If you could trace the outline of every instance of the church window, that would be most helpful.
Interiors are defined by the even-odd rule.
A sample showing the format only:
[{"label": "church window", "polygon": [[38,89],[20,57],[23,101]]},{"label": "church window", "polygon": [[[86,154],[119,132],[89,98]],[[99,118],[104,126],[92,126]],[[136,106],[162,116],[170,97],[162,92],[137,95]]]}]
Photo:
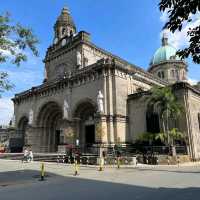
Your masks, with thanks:
[{"label": "church window", "polygon": [[200,131],[200,113],[198,113],[198,117],[199,129]]},{"label": "church window", "polygon": [[162,79],[164,79],[164,71],[159,71],[158,73],[158,77]]},{"label": "church window", "polygon": [[66,29],[64,27],[62,30],[62,36],[64,36],[66,32]]},{"label": "church window", "polygon": [[159,133],[160,131],[159,116],[157,113],[147,112],[146,115],[146,126],[147,132],[152,133]]},{"label": "church window", "polygon": [[161,78],[161,72],[158,72],[158,77]]},{"label": "church window", "polygon": [[164,71],[162,71],[161,74],[162,79],[164,79],[165,78],[164,73]]}]

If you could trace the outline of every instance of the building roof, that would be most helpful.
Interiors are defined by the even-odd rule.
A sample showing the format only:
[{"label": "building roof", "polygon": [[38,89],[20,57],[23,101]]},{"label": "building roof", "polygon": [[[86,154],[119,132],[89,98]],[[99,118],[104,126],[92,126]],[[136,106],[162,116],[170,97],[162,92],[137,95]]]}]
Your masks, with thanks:
[{"label": "building roof", "polygon": [[162,45],[159,49],[158,48],[154,54],[152,59],[150,65],[156,65],[162,62],[172,60],[181,60],[177,55],[176,57],[176,52],[177,52],[176,48],[175,48],[168,43],[168,37],[167,39],[166,35],[163,35],[162,41]]},{"label": "building roof", "polygon": [[65,6],[62,10],[62,11],[56,22],[55,27],[59,24],[63,24],[68,25],[72,27],[76,30],[76,27],[74,22],[70,14],[70,12],[68,8],[66,7]]}]

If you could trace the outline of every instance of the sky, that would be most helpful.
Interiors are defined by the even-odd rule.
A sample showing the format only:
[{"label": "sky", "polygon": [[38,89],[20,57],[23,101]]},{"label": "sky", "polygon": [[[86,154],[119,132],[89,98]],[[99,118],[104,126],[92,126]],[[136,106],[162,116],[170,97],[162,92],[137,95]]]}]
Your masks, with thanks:
[{"label": "sky", "polygon": [[[53,41],[53,26],[63,7],[66,6],[68,7],[79,31],[84,30],[91,34],[92,42],[98,46],[105,49],[142,68],[147,69],[154,52],[160,47],[161,43],[162,28],[168,17],[166,13],[160,13],[158,6],[159,0],[141,0],[139,1],[131,0],[58,0],[1,0],[0,13],[10,12],[13,22],[20,22],[23,26],[30,27],[39,40],[38,49],[40,54],[39,57],[35,57],[27,50],[28,60],[19,67],[14,66],[8,63],[0,65],[0,71],[4,71],[8,72],[10,81],[16,86],[11,91],[3,93],[0,102],[0,124],[8,124],[13,114],[13,104],[11,100],[15,94],[41,84],[44,77],[44,64],[42,61],[45,56],[46,50]],[[182,48],[187,44],[188,40],[186,36],[188,26],[185,25],[182,32],[178,32],[173,35],[169,33],[169,41],[177,48]],[[189,70],[189,79],[193,82],[200,80],[200,66],[193,64],[188,58]],[[200,15],[196,15],[194,21],[191,26],[200,23]]]}]

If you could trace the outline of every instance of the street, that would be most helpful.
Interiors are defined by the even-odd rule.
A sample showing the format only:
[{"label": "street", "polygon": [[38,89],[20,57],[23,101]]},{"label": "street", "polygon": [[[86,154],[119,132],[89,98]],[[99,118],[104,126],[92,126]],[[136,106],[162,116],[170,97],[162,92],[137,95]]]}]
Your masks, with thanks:
[{"label": "street", "polygon": [[116,169],[116,167],[110,167],[101,172],[98,171],[98,167],[80,167],[79,174],[78,176],[74,176],[74,167],[62,164],[50,163],[45,163],[45,181],[40,181],[40,163],[36,162],[23,164],[19,161],[10,161],[0,160],[0,199],[3,200],[31,199],[53,200],[57,199],[61,200],[72,199],[76,200],[81,199],[83,200],[88,199],[102,200],[103,199],[142,199],[157,199],[168,200],[166,199],[186,200],[199,199],[200,191],[200,166],[158,166],[154,167],[148,166],[139,166],[136,168],[131,167],[127,168]]}]

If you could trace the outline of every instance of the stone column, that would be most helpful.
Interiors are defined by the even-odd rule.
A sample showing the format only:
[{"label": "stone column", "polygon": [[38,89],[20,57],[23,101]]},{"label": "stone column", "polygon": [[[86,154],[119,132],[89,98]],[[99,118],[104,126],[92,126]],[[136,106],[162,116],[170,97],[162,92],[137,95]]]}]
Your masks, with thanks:
[{"label": "stone column", "polygon": [[33,127],[29,125],[26,130],[27,144],[25,145],[30,145],[34,153],[35,152],[40,152],[40,137],[41,139],[40,135],[41,137],[40,131],[37,131],[39,130],[35,127]]},{"label": "stone column", "polygon": [[108,143],[107,126],[106,116],[104,115],[97,115],[99,116],[95,116],[95,138],[96,142]]}]

